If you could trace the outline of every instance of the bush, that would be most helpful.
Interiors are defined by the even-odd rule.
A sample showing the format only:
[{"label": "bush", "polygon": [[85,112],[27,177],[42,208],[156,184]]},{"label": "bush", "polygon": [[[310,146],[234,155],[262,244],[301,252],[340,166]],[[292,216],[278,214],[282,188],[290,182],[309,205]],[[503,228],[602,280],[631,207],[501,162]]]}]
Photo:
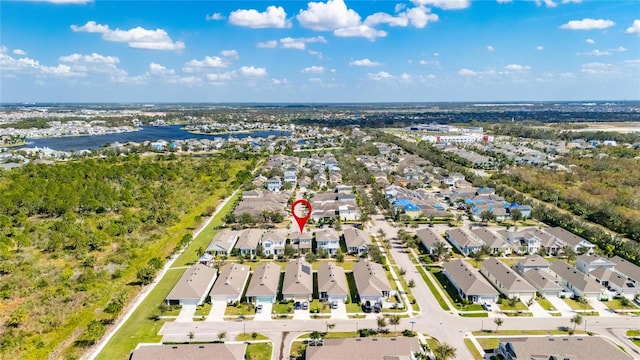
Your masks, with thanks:
[{"label": "bush", "polygon": [[374,329],[364,328],[358,330],[360,338],[361,337],[366,337],[376,335],[378,332]]},{"label": "bush", "polygon": [[417,334],[413,331],[406,329],[404,331],[403,329],[402,335],[406,337],[415,337],[416,335]]}]

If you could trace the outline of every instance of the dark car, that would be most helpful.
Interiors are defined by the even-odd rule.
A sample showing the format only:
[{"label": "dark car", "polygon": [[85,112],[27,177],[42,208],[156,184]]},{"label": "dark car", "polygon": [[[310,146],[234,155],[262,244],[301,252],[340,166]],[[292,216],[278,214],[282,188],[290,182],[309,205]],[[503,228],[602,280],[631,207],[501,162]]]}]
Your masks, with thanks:
[{"label": "dark car", "polygon": [[261,313],[263,309],[263,305],[257,305],[256,309],[256,313]]},{"label": "dark car", "polygon": [[294,304],[294,309],[296,310],[300,310],[301,308],[301,303],[298,301],[297,300]]},{"label": "dark car", "polygon": [[375,313],[379,313],[381,312],[381,308],[380,305],[376,304],[373,308],[373,310]]},{"label": "dark car", "polygon": [[363,312],[368,313],[370,313],[372,310],[371,302],[370,301],[366,301],[362,306],[362,308]]}]

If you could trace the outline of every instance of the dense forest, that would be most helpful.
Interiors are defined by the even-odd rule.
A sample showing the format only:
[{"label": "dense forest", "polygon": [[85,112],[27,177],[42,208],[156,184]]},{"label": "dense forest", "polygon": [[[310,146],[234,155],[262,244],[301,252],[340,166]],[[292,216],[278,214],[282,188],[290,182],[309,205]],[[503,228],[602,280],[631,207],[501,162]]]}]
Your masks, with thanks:
[{"label": "dense forest", "polygon": [[228,153],[206,158],[176,157],[113,157],[44,165],[27,165],[22,168],[0,173],[0,309],[0,359],[42,359],[51,356],[73,358],[102,335],[107,325],[117,317],[128,299],[162,267],[165,258],[188,242],[193,226],[199,224],[201,217],[213,212],[218,201],[230,194],[235,186],[249,179],[257,160],[244,158],[230,161],[232,157],[246,155]]}]

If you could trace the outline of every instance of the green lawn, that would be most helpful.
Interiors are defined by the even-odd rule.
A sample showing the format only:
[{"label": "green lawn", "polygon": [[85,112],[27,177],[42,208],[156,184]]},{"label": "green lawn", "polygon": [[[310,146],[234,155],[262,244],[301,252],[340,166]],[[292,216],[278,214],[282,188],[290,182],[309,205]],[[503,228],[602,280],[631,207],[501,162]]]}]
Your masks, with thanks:
[{"label": "green lawn", "polygon": [[[311,311],[317,309],[319,314],[320,313],[331,313],[330,305],[317,299],[314,299],[309,305],[309,310]],[[314,313],[316,312],[311,312]]]},{"label": "green lawn", "polygon": [[160,320],[155,324],[151,318],[155,315],[161,315],[158,306],[165,298],[186,269],[169,270],[164,277],[114,336],[110,340],[95,359],[123,359],[128,358],[129,353],[140,343],[144,342],[151,343],[161,341],[162,337],[157,335],[157,332],[161,327],[165,320]]},{"label": "green lawn", "polygon": [[195,316],[207,316],[209,313],[211,309],[212,305],[209,303],[205,303],[202,305],[197,307],[195,314]]},{"label": "green lawn", "polygon": [[442,273],[442,268],[430,268],[430,271],[437,280],[439,284],[436,284],[442,288],[449,299],[451,303],[453,303],[456,308],[461,311],[482,311],[483,309],[480,304],[463,304],[454,286],[450,282],[448,278]]},{"label": "green lawn", "polygon": [[267,343],[253,343],[248,345],[245,357],[246,359],[257,360],[270,360],[272,355],[273,345],[269,342]]},{"label": "green lawn", "polygon": [[483,360],[484,358],[482,354],[480,353],[471,339],[466,338],[465,337],[464,342],[468,349],[471,353],[473,357],[473,360]]},{"label": "green lawn", "polygon": [[538,303],[544,310],[549,311],[557,311],[557,310],[549,301],[549,300],[543,297],[538,297],[536,300]]},{"label": "green lawn", "polygon": [[362,311],[362,309],[360,305],[356,303],[348,303],[350,304],[346,304],[346,311],[349,313],[361,313]]},{"label": "green lawn", "polygon": [[253,304],[247,303],[242,303],[235,306],[228,304],[226,307],[224,316],[236,316],[243,315],[241,316],[250,315],[254,315],[255,313],[254,307]]},{"label": "green lawn", "polygon": [[[252,338],[251,334],[253,334],[248,332],[246,333],[241,333],[237,335],[235,340],[238,341],[250,341],[255,339]],[[254,340],[267,340],[268,339],[265,335],[258,333],[256,339]]]},{"label": "green lawn", "polygon": [[293,341],[291,345],[290,351],[290,355],[294,357],[296,357],[305,349],[307,345],[302,341]]},{"label": "green lawn", "polygon": [[637,305],[636,307],[633,302],[629,301],[628,306],[623,306],[620,300],[621,299],[616,298],[610,301],[603,301],[603,302],[608,308],[616,310],[638,310],[638,309]]},{"label": "green lawn", "polygon": [[500,299],[502,300],[498,305],[502,311],[527,311],[528,309],[524,303],[523,303],[519,300],[516,302],[514,306],[511,306],[508,301],[508,300],[504,299]]},{"label": "green lawn", "polygon": [[274,314],[291,314],[291,316],[294,312],[293,305],[292,303],[286,303],[282,304],[278,302],[277,302],[273,304],[273,308],[272,309]]},{"label": "green lawn", "polygon": [[[324,338],[327,339],[353,338],[359,337],[359,333],[355,331],[338,332],[334,332],[330,331],[326,333],[325,334]],[[303,333],[297,338],[300,339],[305,339],[310,338],[311,333]]]},{"label": "green lawn", "polygon": [[486,312],[468,312],[466,313],[460,313],[459,315],[463,317],[488,317],[488,313]]},{"label": "green lawn", "polygon": [[483,349],[484,350],[486,351],[498,348],[499,344],[499,339],[497,338],[476,338],[477,341]]},{"label": "green lawn", "polygon": [[[473,331],[472,334],[476,336],[485,336],[488,334],[494,335],[513,336],[518,336],[541,335],[567,335],[567,331],[556,329],[551,329],[549,330],[501,330],[497,331],[491,330],[477,331]],[[576,329],[575,334],[585,334],[585,332],[581,330]],[[506,322],[509,320],[505,320],[505,324]]]},{"label": "green lawn", "polygon": [[430,350],[432,350],[434,349],[440,344],[438,340],[433,338],[428,337],[426,340],[428,346]]},{"label": "green lawn", "polygon": [[583,304],[573,299],[569,298],[565,298],[564,301],[574,310],[593,310],[593,308],[587,303]]},{"label": "green lawn", "polygon": [[626,336],[631,337],[640,337],[640,330],[628,330],[626,334]]}]

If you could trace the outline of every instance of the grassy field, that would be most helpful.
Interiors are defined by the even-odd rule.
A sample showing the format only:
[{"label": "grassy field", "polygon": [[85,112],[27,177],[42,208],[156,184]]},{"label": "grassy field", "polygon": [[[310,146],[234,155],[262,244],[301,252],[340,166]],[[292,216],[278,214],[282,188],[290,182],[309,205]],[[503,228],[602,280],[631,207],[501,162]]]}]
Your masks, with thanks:
[{"label": "grassy field", "polygon": [[98,360],[123,359],[127,358],[130,352],[141,342],[151,343],[161,341],[162,336],[157,335],[157,332],[165,321],[160,320],[155,323],[151,318],[155,315],[159,315],[158,305],[163,301],[174,285],[182,275],[185,269],[169,270],[161,281],[140,305],[137,309],[114,336],[110,340],[96,358]]},{"label": "grassy field", "polygon": [[362,309],[360,305],[356,303],[348,303],[350,304],[346,304],[346,309],[347,313],[361,313],[362,311]]},{"label": "grassy field", "polygon": [[583,304],[573,299],[569,298],[565,298],[564,301],[574,310],[593,310],[593,308],[587,303]]},{"label": "grassy field", "polygon": [[514,306],[510,306],[507,299],[502,299],[502,302],[498,305],[502,311],[527,311],[528,309],[525,304],[518,300],[515,304]]},{"label": "grassy field", "polygon": [[270,360],[272,355],[273,346],[270,342],[268,343],[252,343],[247,346],[247,351],[245,357],[246,359],[257,360]]},{"label": "grassy field", "polygon": [[273,304],[273,308],[272,309],[275,314],[293,314],[294,312],[293,306],[295,306],[291,303],[286,303],[282,304],[277,302]]},{"label": "grassy field", "polygon": [[[241,333],[237,335],[235,340],[238,341],[249,341],[254,340],[250,333]],[[257,336],[255,340],[266,340],[268,339],[265,335],[258,333],[257,332]]]},{"label": "grassy field", "polygon": [[603,302],[608,308],[616,310],[638,310],[638,308],[634,303],[630,301],[627,306],[623,306],[623,305],[620,300],[621,299],[613,299],[609,301],[603,301]]},{"label": "grassy field", "polygon": [[315,299],[310,302],[309,306],[309,310],[311,311],[317,309],[319,314],[320,313],[331,313],[331,310],[329,304],[325,302],[323,302],[317,299]]},{"label": "grassy field", "polygon": [[248,303],[243,303],[241,304],[236,305],[238,306],[233,306],[229,304],[226,307],[224,315],[227,316],[236,316],[243,315],[241,316],[249,315],[253,315],[255,314],[255,310],[253,305]]}]

